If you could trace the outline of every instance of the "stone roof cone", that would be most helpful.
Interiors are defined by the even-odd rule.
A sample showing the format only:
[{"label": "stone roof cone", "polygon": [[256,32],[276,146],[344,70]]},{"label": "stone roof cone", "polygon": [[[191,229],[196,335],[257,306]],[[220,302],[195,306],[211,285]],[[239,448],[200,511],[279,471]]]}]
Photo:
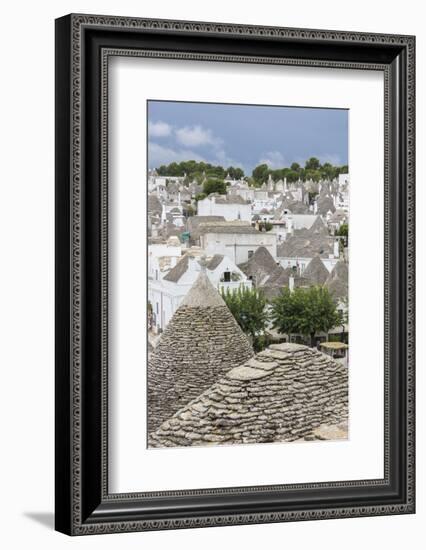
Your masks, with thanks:
[{"label": "stone roof cone", "polygon": [[284,271],[282,267],[277,264],[271,254],[264,246],[259,246],[248,261],[238,266],[247,276],[251,276],[254,280],[257,287],[263,285],[266,280],[273,275],[276,277]]},{"label": "stone roof cone", "polygon": [[316,216],[316,218],[314,222],[310,228],[309,227],[310,232],[315,233],[319,233],[328,236],[328,232],[327,228],[325,224],[320,216]]},{"label": "stone roof cone", "polygon": [[253,350],[249,341],[242,331],[217,290],[213,287],[207,276],[204,268],[171,319],[148,361],[148,431],[154,430],[167,419],[223,376],[227,370],[240,365],[253,356]]},{"label": "stone roof cone", "polygon": [[332,295],[335,300],[343,299],[348,296],[348,264],[341,260],[339,260],[336,264],[326,280],[325,285]]},{"label": "stone roof cone", "polygon": [[227,307],[224,301],[217,290],[213,286],[207,276],[203,265],[203,269],[195,282],[183,300],[180,307],[195,308],[208,308]]},{"label": "stone roof cone", "polygon": [[307,267],[302,274],[303,278],[309,279],[313,284],[323,285],[329,277],[329,273],[327,269],[318,254],[309,262]]},{"label": "stone roof cone", "polygon": [[167,420],[154,432],[150,434],[149,447],[165,447],[278,442],[289,442],[297,440],[334,439],[347,439],[348,399],[348,369],[316,349],[296,344],[285,343],[272,345],[243,364],[228,371],[223,377]]}]

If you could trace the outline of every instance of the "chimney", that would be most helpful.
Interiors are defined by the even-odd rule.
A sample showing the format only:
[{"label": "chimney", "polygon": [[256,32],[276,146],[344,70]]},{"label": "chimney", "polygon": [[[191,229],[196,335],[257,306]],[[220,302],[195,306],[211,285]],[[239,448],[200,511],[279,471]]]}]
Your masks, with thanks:
[{"label": "chimney", "polygon": [[340,254],[339,249],[339,239],[335,239],[334,242],[334,256],[335,258],[339,258]]},{"label": "chimney", "polygon": [[166,208],[164,203],[162,206],[161,222],[164,223],[165,223],[167,219],[166,214]]},{"label": "chimney", "polygon": [[294,279],[293,275],[290,275],[289,278],[289,288],[290,292],[293,292],[294,288]]}]

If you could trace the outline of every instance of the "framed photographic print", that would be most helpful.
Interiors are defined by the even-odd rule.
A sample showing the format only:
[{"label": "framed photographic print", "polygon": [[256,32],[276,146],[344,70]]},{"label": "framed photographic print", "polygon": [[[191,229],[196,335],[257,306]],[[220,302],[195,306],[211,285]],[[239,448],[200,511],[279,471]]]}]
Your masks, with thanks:
[{"label": "framed photographic print", "polygon": [[70,14],[56,21],[56,529],[69,535],[414,513],[414,202],[415,140],[414,36],[388,35]]}]

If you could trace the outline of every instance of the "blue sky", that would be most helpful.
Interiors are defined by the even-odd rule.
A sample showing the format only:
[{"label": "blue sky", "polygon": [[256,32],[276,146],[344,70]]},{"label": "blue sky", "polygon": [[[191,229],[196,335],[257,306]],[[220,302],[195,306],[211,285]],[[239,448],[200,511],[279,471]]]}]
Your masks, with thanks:
[{"label": "blue sky", "polygon": [[303,163],[312,156],[319,158],[321,162],[330,162],[337,165],[348,164],[348,111],[340,109],[326,109],[299,107],[286,107],[157,101],[150,100],[148,104],[148,162],[149,168],[184,160],[201,160],[226,167],[231,165],[243,167],[246,174],[251,174],[252,169],[259,164],[265,162],[273,169],[288,166],[293,162]]}]

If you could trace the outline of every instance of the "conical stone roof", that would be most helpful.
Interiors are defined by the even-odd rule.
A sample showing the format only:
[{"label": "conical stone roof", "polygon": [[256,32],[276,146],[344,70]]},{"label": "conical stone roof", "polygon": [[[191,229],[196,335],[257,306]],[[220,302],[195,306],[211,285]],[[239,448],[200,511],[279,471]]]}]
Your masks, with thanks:
[{"label": "conical stone roof", "polygon": [[256,286],[262,286],[269,277],[276,273],[276,277],[283,271],[282,267],[278,265],[268,250],[264,246],[259,246],[250,259],[246,262],[238,266],[247,276],[255,278],[254,279]]},{"label": "conical stone roof", "polygon": [[[225,376],[163,423],[149,438],[149,447],[166,447],[249,443],[288,442],[303,439],[308,440],[334,438],[323,434],[340,433],[339,438],[347,438],[348,398],[348,369],[328,356],[314,349],[301,345],[284,343],[271,346],[243,364],[228,371]],[[331,430],[332,425],[340,428]]]},{"label": "conical stone roof", "polygon": [[307,267],[302,274],[303,278],[307,279],[313,284],[319,285],[323,285],[329,277],[329,273],[327,269],[318,254],[309,262]]},{"label": "conical stone roof", "polygon": [[216,289],[211,284],[203,270],[171,319],[148,361],[148,428],[149,432],[157,428],[160,424],[218,380],[230,368],[238,366],[254,355],[249,341],[239,327],[230,311]]},{"label": "conical stone roof", "polygon": [[340,300],[348,296],[348,264],[340,259],[334,267],[327,279],[325,285],[335,300]]},{"label": "conical stone roof", "polygon": [[327,236],[328,236],[328,230],[326,226],[321,217],[321,216],[318,215],[309,229],[310,232],[316,234],[321,234]]}]

